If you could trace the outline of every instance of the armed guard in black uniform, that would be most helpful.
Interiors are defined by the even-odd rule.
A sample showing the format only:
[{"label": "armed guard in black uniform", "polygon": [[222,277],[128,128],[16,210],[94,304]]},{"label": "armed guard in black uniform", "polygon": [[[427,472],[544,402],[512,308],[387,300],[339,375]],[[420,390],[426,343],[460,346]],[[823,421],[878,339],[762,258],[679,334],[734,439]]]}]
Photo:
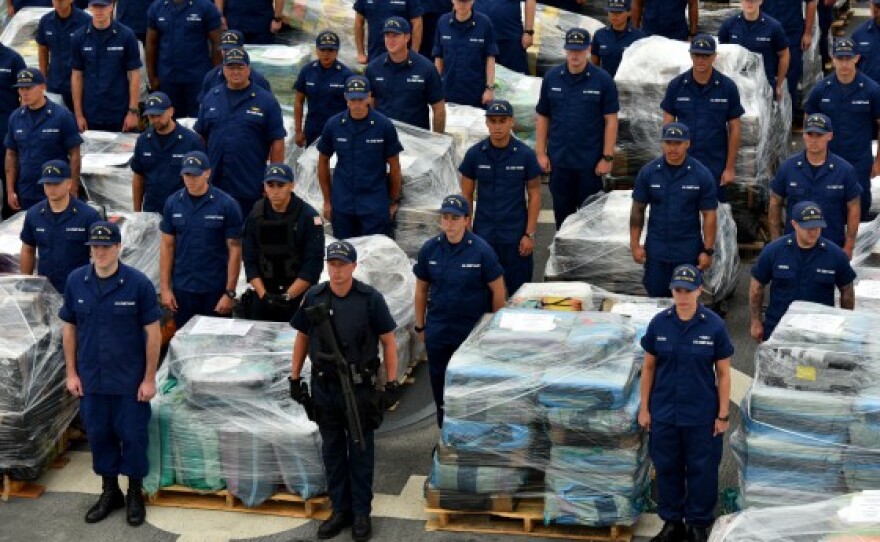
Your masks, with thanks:
[{"label": "armed guard in black uniform", "polygon": [[293,193],[293,170],[285,164],[269,164],[264,175],[265,198],[257,201],[246,220],[243,238],[243,260],[247,279],[253,288],[242,300],[244,316],[249,319],[268,321],[289,322],[299,306],[303,295],[310,286],[318,282],[323,266],[324,237],[322,220],[316,210]]},{"label": "armed guard in black uniform", "polygon": [[[398,360],[394,332],[396,325],[382,294],[370,286],[353,279],[357,258],[355,249],[349,242],[339,241],[328,245],[326,255],[329,281],[310,288],[290,324],[297,330],[293,351],[290,396],[305,407],[307,413],[318,425],[322,439],[322,454],[334,514],[320,526],[317,534],[319,539],[333,538],[350,525],[354,541],[365,542],[371,535],[370,519],[374,465],[374,430],[381,424],[385,407],[399,401],[400,389],[395,380],[385,385],[384,392],[377,389],[376,376],[380,363],[378,345],[382,345],[386,374],[396,376]],[[311,374],[312,397],[300,376],[307,352],[312,363]]]}]

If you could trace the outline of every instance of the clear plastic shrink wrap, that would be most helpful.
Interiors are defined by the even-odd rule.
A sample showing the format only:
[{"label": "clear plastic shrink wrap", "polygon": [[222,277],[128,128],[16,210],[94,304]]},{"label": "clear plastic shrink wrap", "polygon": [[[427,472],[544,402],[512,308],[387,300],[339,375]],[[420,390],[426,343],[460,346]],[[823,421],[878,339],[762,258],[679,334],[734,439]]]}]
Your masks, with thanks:
[{"label": "clear plastic shrink wrap", "polygon": [[[393,377],[401,382],[407,373],[410,365],[418,361],[416,353],[420,342],[414,330],[415,316],[413,303],[416,281],[409,258],[394,241],[383,235],[372,235],[346,239],[356,248],[358,259],[354,278],[377,289],[382,294],[397,325],[395,333],[398,355],[398,374]],[[320,281],[325,281],[330,279],[325,265]],[[326,244],[333,242],[334,238],[328,236],[325,240]]]},{"label": "clear plastic shrink wrap", "polygon": [[289,23],[297,34],[296,38],[299,42],[312,46],[317,36],[321,31],[328,30],[335,31],[340,37],[339,61],[345,64],[354,71],[362,72],[364,67],[357,62],[357,52],[353,31],[356,12],[353,10],[354,0],[285,0],[283,9]]},{"label": "clear plastic shrink wrap", "polygon": [[453,137],[456,159],[456,163],[460,163],[468,149],[490,135],[486,125],[485,110],[470,106],[447,103],[446,108],[446,128],[445,133]]},{"label": "clear plastic shrink wrap", "polygon": [[18,213],[0,223],[0,273],[20,273],[20,261],[19,261],[21,246],[20,234],[24,224],[25,213]]},{"label": "clear plastic shrink wrap", "polygon": [[496,65],[496,77],[495,81],[498,87],[495,93],[497,98],[509,101],[513,107],[515,120],[514,131],[515,135],[531,146],[535,146],[537,115],[535,108],[539,98],[542,81],[541,77],[535,77],[518,73],[500,65]]},{"label": "clear plastic shrink wrap", "polygon": [[876,218],[870,222],[862,222],[859,227],[852,259],[851,262],[853,266],[869,267],[874,268],[880,267],[880,218]]},{"label": "clear plastic shrink wrap", "polygon": [[877,314],[848,311],[812,303],[794,302],[780,322],[770,340],[760,345],[757,351],[755,379],[742,405],[743,425],[730,437],[740,468],[740,487],[745,507],[779,506],[819,501],[833,495],[880,487],[880,396],[880,344],[871,335],[880,323]]},{"label": "clear plastic shrink wrap", "polygon": [[[143,484],[150,495],[169,484],[180,484],[200,491],[211,491],[226,488],[247,506],[257,506],[281,489],[308,498],[326,491],[326,482],[320,452],[321,441],[316,425],[308,420],[303,409],[289,399],[287,378],[290,370],[290,355],[296,332],[286,323],[255,322],[196,316],[174,336],[159,376],[159,393],[152,401],[153,413],[149,428],[150,473]],[[302,377],[309,379],[309,366],[307,362]]]},{"label": "clear plastic shrink wrap", "polygon": [[592,17],[587,16],[539,3],[536,8],[533,42],[533,46],[528,49],[529,64],[530,72],[540,77],[553,67],[566,62],[566,57],[564,48],[565,40],[565,33],[571,28],[583,28],[589,31],[592,37],[596,31],[604,27],[604,23]]},{"label": "clear plastic shrink wrap", "polygon": [[282,105],[292,107],[294,94],[293,85],[300,71],[311,61],[314,41],[312,39],[309,43],[291,46],[285,45],[246,45],[245,48],[249,54],[252,68],[256,70],[268,80],[275,96]]},{"label": "clear plastic shrink wrap", "polygon": [[[445,419],[429,482],[429,503],[432,497],[446,507],[463,508],[503,496],[522,498],[544,498],[545,523],[604,525],[634,523],[643,509],[647,480],[647,451],[636,421],[638,406],[638,368],[634,361],[634,330],[625,316],[599,312],[569,312],[522,308],[505,308],[483,320],[453,356],[446,372]],[[589,291],[581,286],[578,295],[587,302]],[[513,297],[523,301],[532,295],[524,292]],[[529,285],[533,292],[543,285]]]},{"label": "clear plastic shrink wrap", "polygon": [[119,257],[124,263],[144,273],[151,281],[159,292],[160,279],[159,254],[161,243],[161,231],[159,227],[162,216],[158,213],[138,212],[119,212],[111,211],[107,213],[108,220],[119,224],[122,240],[122,249]]},{"label": "clear plastic shrink wrap", "polygon": [[7,474],[15,480],[35,480],[44,470],[56,449],[56,443],[77,413],[78,401],[66,391],[66,376],[61,334],[62,324],[57,315],[63,300],[45,278],[16,275],[0,275],[0,474]]},{"label": "clear plastic shrink wrap", "polygon": [[[561,280],[584,281],[610,291],[622,294],[641,296],[646,295],[642,282],[643,267],[633,261],[630,248],[629,231],[627,227],[632,203],[631,191],[615,190],[590,200],[574,214],[568,217],[554,238],[545,270],[545,277],[549,280]],[[729,204],[719,204],[714,262],[704,278],[704,291],[715,300],[722,300],[732,293],[736,285],[736,276],[739,264],[736,228]],[[646,219],[643,240],[648,228]],[[652,210],[648,205],[647,214]]]},{"label": "clear plastic shrink wrap", "polygon": [[[397,215],[395,231],[392,237],[410,257],[415,258],[423,243],[431,236],[439,232],[439,208],[441,200],[447,195],[460,192],[460,188],[453,139],[446,135],[438,134],[402,123],[394,121],[404,151],[399,155],[403,178],[400,206]],[[317,176],[318,151],[314,144],[303,152],[296,163],[296,176],[295,193],[319,211],[323,207],[323,198]],[[338,157],[334,154],[330,160],[331,176]],[[327,234],[332,232],[329,221],[325,221]]]},{"label": "clear plastic shrink wrap", "polygon": [[131,187],[133,173],[129,166],[133,153],[138,134],[132,133],[116,133],[90,130],[83,133],[81,181],[86,197],[98,205],[111,209],[122,211],[134,211]]},{"label": "clear plastic shrink wrap", "polygon": [[[857,275],[855,282],[855,310],[859,312],[865,312],[876,313],[880,312],[880,269],[869,267],[854,267]],[[0,230],[2,230],[2,225],[0,225]]]},{"label": "clear plastic shrink wrap", "polygon": [[880,540],[880,517],[877,513],[878,499],[876,492],[857,492],[809,504],[797,504],[767,509],[749,509],[733,515],[720,518],[716,522],[709,538],[710,542],[868,542]]},{"label": "clear plastic shrink wrap", "polygon": [[[745,113],[741,118],[741,144],[736,163],[737,183],[727,189],[735,218],[745,241],[760,239],[766,228],[762,225],[767,213],[769,182],[777,167],[789,154],[788,147],[791,122],[790,99],[787,94],[781,103],[775,102],[765,75],[761,56],[736,45],[719,45],[715,67],[719,72],[731,78],[737,86]],[[632,182],[641,168],[661,154],[660,134],[663,112],[660,106],[670,80],[692,68],[687,43],[654,36],[636,42],[626,50],[615,79],[620,97],[620,126],[613,175],[616,180]]]}]

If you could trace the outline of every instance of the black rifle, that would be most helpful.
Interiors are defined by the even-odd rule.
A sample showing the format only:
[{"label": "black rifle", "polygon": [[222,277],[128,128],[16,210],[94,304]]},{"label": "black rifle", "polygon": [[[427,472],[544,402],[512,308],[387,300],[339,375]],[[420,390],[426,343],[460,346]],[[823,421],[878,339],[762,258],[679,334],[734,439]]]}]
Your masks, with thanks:
[{"label": "black rifle", "polygon": [[316,335],[320,342],[322,352],[318,352],[318,363],[331,365],[335,369],[339,379],[344,399],[348,430],[353,441],[361,451],[365,450],[364,436],[357,404],[357,399],[354,392],[351,368],[340,349],[332,323],[327,305],[323,304],[317,304],[304,310]]}]

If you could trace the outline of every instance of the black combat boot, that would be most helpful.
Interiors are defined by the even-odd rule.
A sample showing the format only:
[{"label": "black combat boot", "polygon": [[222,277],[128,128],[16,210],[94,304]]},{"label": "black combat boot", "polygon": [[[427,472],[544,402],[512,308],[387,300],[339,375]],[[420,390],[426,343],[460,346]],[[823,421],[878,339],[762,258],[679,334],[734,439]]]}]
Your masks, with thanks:
[{"label": "black combat boot", "polygon": [[117,477],[115,476],[102,476],[102,492],[96,503],[90,508],[85,516],[86,523],[94,523],[99,522],[106,518],[110,513],[125,506],[125,498],[119,487]]},{"label": "black combat boot", "polygon": [[667,521],[658,535],[651,539],[651,542],[686,542],[687,538],[687,529],[682,521]]},{"label": "black combat boot", "polygon": [[710,529],[706,527],[700,527],[688,525],[688,542],[707,542],[709,537],[709,533]]},{"label": "black combat boot", "polygon": [[319,526],[317,533],[318,539],[330,539],[335,537],[344,529],[352,525],[352,516],[350,512],[335,512]]},{"label": "black combat boot", "polygon": [[355,515],[352,530],[352,537],[355,542],[367,542],[371,536],[371,520],[369,515]]},{"label": "black combat boot", "polygon": [[142,479],[129,477],[129,484],[126,497],[126,515],[127,523],[132,526],[139,526],[144,523],[146,514],[143,494]]}]

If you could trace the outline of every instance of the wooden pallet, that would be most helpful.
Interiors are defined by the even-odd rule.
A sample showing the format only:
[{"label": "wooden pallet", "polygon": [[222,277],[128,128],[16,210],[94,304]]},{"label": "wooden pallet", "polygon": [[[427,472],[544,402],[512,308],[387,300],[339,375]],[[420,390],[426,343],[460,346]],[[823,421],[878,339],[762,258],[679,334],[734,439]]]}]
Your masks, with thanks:
[{"label": "wooden pallet", "polygon": [[247,507],[228,490],[205,493],[181,485],[174,485],[163,488],[156,494],[147,498],[147,503],[153,506],[235,512],[323,520],[328,518],[331,513],[329,498],[325,496],[306,499],[292,494],[281,492],[275,494],[262,504],[255,507]]},{"label": "wooden pallet", "polygon": [[[498,513],[513,512],[516,508],[519,500],[509,494],[495,494],[488,497],[490,505],[490,509],[481,512],[491,512]],[[428,488],[425,493],[428,509],[443,509],[441,505],[442,495],[442,490],[432,488]]]},{"label": "wooden pallet", "polygon": [[[45,486],[29,481],[24,481],[12,479],[8,474],[4,474],[0,482],[0,500],[6,502],[12,497],[18,498],[35,499],[40,497],[45,491]],[[69,449],[71,441],[70,434],[70,429],[64,432],[56,443],[54,452],[48,468],[57,469],[62,468],[68,464],[71,459],[64,454]]]},{"label": "wooden pallet", "polygon": [[606,542],[631,542],[633,538],[632,527],[616,526],[604,528],[596,528],[581,526],[544,525],[544,507],[543,498],[521,499],[515,511],[511,512],[463,512],[429,507],[424,510],[429,516],[426,526],[426,531],[445,531],[527,536],[573,540],[586,540]]}]

